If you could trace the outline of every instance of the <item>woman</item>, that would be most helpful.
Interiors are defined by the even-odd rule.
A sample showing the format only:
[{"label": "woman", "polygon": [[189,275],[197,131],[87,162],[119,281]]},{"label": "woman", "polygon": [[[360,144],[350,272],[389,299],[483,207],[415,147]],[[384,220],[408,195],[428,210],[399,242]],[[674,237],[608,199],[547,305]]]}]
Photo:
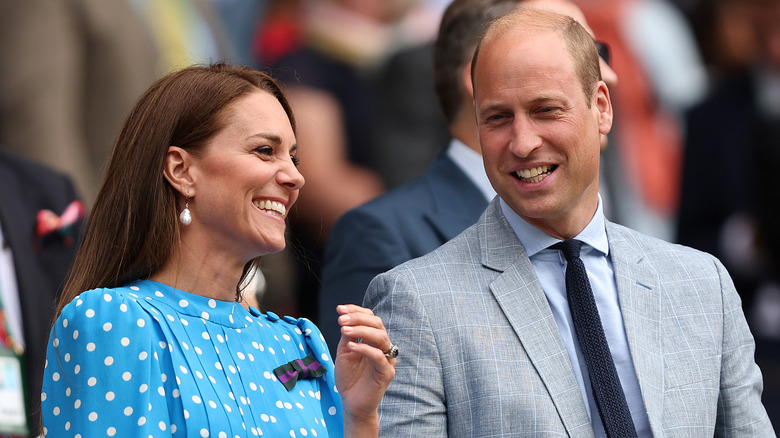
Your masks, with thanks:
[{"label": "woman", "polygon": [[49,342],[42,397],[43,433],[52,436],[179,436],[212,437],[278,436],[377,436],[378,426],[377,406],[394,373],[396,349],[390,342],[381,320],[366,309],[351,305],[339,306],[342,334],[335,369],[318,329],[309,321],[246,309],[237,303],[248,275],[262,255],[282,250],[285,245],[285,218],[305,181],[297,169],[295,122],[286,98],[271,77],[252,69],[218,64],[206,67],[190,67],[162,78],[141,97],[119,134],[81,246],[59,305]]}]

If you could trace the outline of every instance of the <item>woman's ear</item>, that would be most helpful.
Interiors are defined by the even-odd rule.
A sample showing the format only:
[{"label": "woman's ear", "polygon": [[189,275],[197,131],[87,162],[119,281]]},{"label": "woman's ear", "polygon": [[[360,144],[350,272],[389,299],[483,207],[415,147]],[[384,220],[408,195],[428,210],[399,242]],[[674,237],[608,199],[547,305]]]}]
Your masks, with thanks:
[{"label": "woman's ear", "polygon": [[184,196],[188,198],[194,196],[194,181],[191,174],[192,156],[185,150],[176,146],[169,146],[165,161],[163,172],[166,179],[172,186]]}]

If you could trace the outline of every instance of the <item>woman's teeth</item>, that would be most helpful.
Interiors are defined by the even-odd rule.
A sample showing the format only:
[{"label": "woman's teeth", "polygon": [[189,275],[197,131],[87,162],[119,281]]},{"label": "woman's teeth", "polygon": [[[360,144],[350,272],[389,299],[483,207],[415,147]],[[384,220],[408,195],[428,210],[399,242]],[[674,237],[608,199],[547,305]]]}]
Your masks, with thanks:
[{"label": "woman's teeth", "polygon": [[286,209],[285,205],[279,202],[270,200],[254,200],[253,205],[259,209],[267,212],[279,215],[280,217],[284,217],[286,213]]}]

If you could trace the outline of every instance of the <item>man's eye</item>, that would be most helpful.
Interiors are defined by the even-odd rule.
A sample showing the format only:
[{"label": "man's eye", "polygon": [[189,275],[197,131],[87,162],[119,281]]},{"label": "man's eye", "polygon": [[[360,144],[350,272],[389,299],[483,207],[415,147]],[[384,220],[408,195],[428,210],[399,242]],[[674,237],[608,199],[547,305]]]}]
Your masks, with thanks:
[{"label": "man's eye", "polygon": [[296,167],[300,164],[300,160],[295,156],[291,156],[291,160],[295,167],[296,165]]}]

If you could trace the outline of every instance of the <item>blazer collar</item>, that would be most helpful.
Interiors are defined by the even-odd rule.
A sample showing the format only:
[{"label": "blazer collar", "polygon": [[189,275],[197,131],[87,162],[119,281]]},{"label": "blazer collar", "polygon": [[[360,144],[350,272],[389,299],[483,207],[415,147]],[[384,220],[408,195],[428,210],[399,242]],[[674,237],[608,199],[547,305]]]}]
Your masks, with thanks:
[{"label": "blazer collar", "polygon": [[593,437],[593,433],[588,415],[564,345],[547,300],[528,257],[522,245],[501,211],[497,196],[490,204],[477,225],[481,255],[483,266],[503,273],[490,285],[490,289],[517,335],[529,359],[537,371],[555,405],[563,423],[571,436]]},{"label": "blazer collar", "polygon": [[607,221],[607,233],[612,255],[611,259],[613,264],[620,303],[630,351],[639,382],[644,403],[647,410],[653,435],[657,437],[663,437],[663,430],[659,428],[663,413],[663,390],[664,386],[662,346],[660,281],[658,274],[648,261],[647,256],[636,240],[636,233]]},{"label": "blazer collar", "polygon": [[463,171],[447,155],[445,150],[437,157],[424,177],[430,191],[433,207],[431,211],[425,213],[426,220],[442,235],[444,241],[449,240],[477,221],[488,203],[482,193]]}]

